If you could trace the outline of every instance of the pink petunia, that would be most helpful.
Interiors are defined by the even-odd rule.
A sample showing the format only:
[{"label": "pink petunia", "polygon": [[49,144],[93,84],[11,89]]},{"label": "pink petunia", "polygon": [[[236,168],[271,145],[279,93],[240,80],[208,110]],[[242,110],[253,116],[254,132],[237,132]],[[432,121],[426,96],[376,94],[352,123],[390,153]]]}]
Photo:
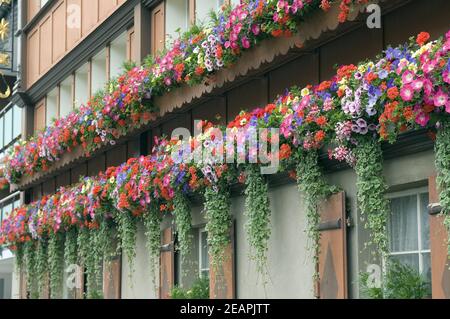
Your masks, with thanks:
[{"label": "pink petunia", "polygon": [[242,46],[246,49],[250,48],[250,42],[247,37],[243,37],[241,40]]},{"label": "pink petunia", "polygon": [[445,71],[443,74],[443,81],[446,83],[450,84],[450,73],[449,71]]},{"label": "pink petunia", "polygon": [[412,86],[415,91],[421,91],[424,85],[424,84],[423,80],[419,79],[417,79],[412,82]]},{"label": "pink petunia", "polygon": [[430,119],[430,116],[426,113],[422,111],[418,113],[415,120],[417,124],[418,124],[423,127],[425,127],[428,123]]},{"label": "pink petunia", "polygon": [[435,68],[436,66],[436,62],[432,61],[428,62],[426,62],[422,67],[423,72],[427,74],[428,73],[432,72]]},{"label": "pink petunia", "polygon": [[409,83],[413,82],[415,74],[411,71],[409,70],[405,72],[404,72],[402,76],[402,80],[404,85],[407,84],[411,84]]},{"label": "pink petunia", "polygon": [[413,99],[414,95],[414,91],[411,85],[406,85],[402,87],[400,91],[400,95],[404,101],[410,101]]},{"label": "pink petunia", "polygon": [[440,89],[439,90],[435,95],[434,98],[434,105],[438,107],[446,105],[448,101],[448,95],[445,93]]}]

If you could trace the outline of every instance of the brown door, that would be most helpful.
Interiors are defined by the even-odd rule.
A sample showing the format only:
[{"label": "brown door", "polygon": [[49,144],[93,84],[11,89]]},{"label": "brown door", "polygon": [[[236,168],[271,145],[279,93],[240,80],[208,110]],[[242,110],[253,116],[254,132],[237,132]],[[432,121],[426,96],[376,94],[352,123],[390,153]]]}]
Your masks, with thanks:
[{"label": "brown door", "polygon": [[160,284],[159,295],[160,299],[170,299],[170,292],[173,287],[174,283],[174,253],[173,232],[171,227],[166,229],[162,233],[162,243],[160,255]]},{"label": "brown door", "polygon": [[348,297],[347,290],[347,269],[346,226],[345,192],[340,192],[327,199],[320,207],[321,223],[319,226],[320,236],[319,264],[317,265],[319,274],[319,279],[316,283],[316,297],[322,299],[345,299]]},{"label": "brown door", "polygon": [[121,299],[121,257],[117,256],[108,262],[104,263],[103,276],[103,285],[104,299]]},{"label": "brown door", "polygon": [[230,235],[231,241],[226,249],[224,259],[222,265],[218,265],[217,270],[213,269],[213,267],[210,267],[210,299],[235,299],[235,272],[234,253],[235,249],[234,232],[234,224],[230,231]]},{"label": "brown door", "polygon": [[154,8],[151,14],[151,54],[154,55],[158,52],[163,50],[165,46],[165,9],[163,1],[161,4]]},{"label": "brown door", "polygon": [[429,177],[429,209],[430,215],[429,219],[430,227],[430,238],[431,260],[432,286],[432,295],[433,299],[450,299],[450,265],[448,255],[448,233],[444,223],[444,217],[440,215],[441,209],[439,202],[439,195],[437,189],[435,177]]}]

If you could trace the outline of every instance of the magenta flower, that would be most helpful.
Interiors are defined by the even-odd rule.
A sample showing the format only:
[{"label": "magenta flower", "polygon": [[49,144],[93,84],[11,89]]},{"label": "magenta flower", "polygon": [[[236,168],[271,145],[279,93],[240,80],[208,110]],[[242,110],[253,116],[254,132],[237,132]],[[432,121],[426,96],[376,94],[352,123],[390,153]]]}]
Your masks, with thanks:
[{"label": "magenta flower", "polygon": [[423,80],[419,79],[412,81],[412,86],[415,91],[421,91],[424,85],[424,84]]},{"label": "magenta flower", "polygon": [[430,116],[426,113],[422,111],[421,111],[417,114],[416,119],[416,123],[423,127],[425,127],[429,121],[430,120]]},{"label": "magenta flower", "polygon": [[440,89],[439,90],[434,97],[434,105],[438,107],[446,105],[448,101],[448,95],[445,93]]},{"label": "magenta flower", "polygon": [[260,29],[259,25],[255,24],[253,26],[252,24],[251,30],[254,35],[258,35],[260,33]]},{"label": "magenta flower", "polygon": [[242,46],[246,49],[250,48],[250,42],[247,37],[243,37],[241,40]]},{"label": "magenta flower", "polygon": [[446,83],[450,84],[450,73],[447,69],[443,74],[443,81]]},{"label": "magenta flower", "polygon": [[410,101],[413,99],[414,95],[414,91],[411,85],[406,85],[402,87],[400,91],[400,95],[404,101]]},{"label": "magenta flower", "polygon": [[415,74],[411,71],[409,70],[405,72],[404,72],[402,76],[402,80],[404,85],[407,84],[411,84],[409,83],[413,82]]}]

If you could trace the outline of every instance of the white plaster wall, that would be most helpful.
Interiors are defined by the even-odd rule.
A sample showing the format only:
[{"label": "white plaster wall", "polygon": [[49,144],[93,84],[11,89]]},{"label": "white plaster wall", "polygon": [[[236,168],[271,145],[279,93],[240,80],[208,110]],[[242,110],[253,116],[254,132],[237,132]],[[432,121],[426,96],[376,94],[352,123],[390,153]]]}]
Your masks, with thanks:
[{"label": "white plaster wall", "polygon": [[136,249],[136,257],[134,261],[134,272],[130,278],[130,266],[127,257],[123,254],[122,261],[122,282],[121,293],[122,299],[154,299],[158,298],[158,292],[155,288],[159,287],[159,277],[156,278],[155,285],[152,281],[152,277],[149,264],[149,259],[146,247],[145,246],[145,234],[143,225],[140,223],[138,227]]}]

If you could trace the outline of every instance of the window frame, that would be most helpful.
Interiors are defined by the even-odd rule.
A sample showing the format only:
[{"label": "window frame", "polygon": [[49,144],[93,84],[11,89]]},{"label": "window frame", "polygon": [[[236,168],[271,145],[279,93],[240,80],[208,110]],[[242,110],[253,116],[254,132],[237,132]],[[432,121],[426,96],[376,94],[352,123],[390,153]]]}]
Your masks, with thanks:
[{"label": "window frame", "polygon": [[210,272],[209,253],[208,245],[206,241],[206,248],[208,260],[208,268],[203,268],[202,262],[203,258],[202,239],[202,234],[206,234],[206,240],[207,238],[207,234],[206,227],[201,227],[199,228],[198,229],[198,253],[199,251],[198,258],[198,264],[199,278],[203,278],[202,276],[203,272],[207,272],[209,278]]},{"label": "window frame", "polygon": [[[0,145],[0,154],[2,154],[21,139],[22,135],[22,114],[19,114],[19,118],[20,134],[15,137],[16,123],[16,110],[22,111],[22,109],[14,104],[10,102],[5,108],[0,111],[0,121],[2,121],[3,125],[2,129],[0,133],[2,136],[2,145]],[[5,118],[8,111],[11,111],[11,139],[6,145],[5,134]]]},{"label": "window frame", "polygon": [[[431,257],[431,247],[428,247],[428,249],[423,249],[422,224],[422,214],[427,214],[427,212],[421,212],[421,195],[425,194],[429,194],[429,190],[427,186],[423,187],[413,188],[402,191],[394,192],[386,194],[386,198],[390,201],[394,199],[410,196],[416,196],[417,214],[417,238],[418,240],[417,245],[418,249],[416,250],[396,252],[389,252],[385,258],[383,258],[383,268],[385,273],[387,263],[386,258],[398,256],[411,255],[418,255],[419,267],[418,271],[422,276],[424,273],[424,255],[428,253]],[[388,240],[391,240],[391,232],[387,226]],[[389,219],[393,213],[392,211],[389,211]]]}]

